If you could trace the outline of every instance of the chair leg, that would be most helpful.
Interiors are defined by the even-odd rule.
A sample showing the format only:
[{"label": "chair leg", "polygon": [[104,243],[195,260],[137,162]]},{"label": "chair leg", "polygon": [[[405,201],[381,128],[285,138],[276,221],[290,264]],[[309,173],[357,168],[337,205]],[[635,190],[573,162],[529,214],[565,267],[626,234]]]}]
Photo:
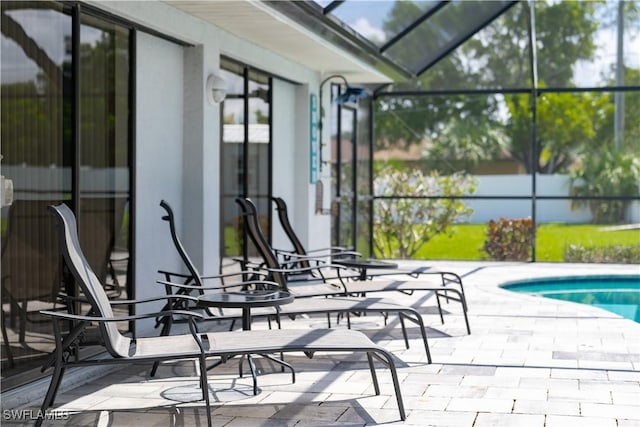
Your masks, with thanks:
[{"label": "chair leg", "polygon": [[424,344],[426,353],[427,355],[428,363],[430,364],[432,363],[432,359],[428,342],[427,338],[426,329],[422,318],[418,313],[416,319],[418,323],[420,329]]},{"label": "chair leg", "polygon": [[439,314],[441,320],[441,324],[444,324],[443,312],[440,299],[440,295],[438,291],[435,291],[435,292]]},{"label": "chair leg", "polygon": [[239,373],[239,378],[243,378],[244,375],[243,370],[243,360],[246,358],[252,378],[253,386],[253,391],[254,395],[257,395],[257,388],[258,390],[257,381],[257,374],[255,369],[255,365],[252,358],[250,354],[245,354],[247,355],[242,355],[239,361],[238,367]]},{"label": "chair leg", "polygon": [[[445,295],[442,296],[448,300],[453,299],[461,303],[464,318],[467,332],[470,336],[471,332],[468,317],[466,299],[463,291],[453,290],[455,289],[445,290]],[[444,325],[443,313],[440,303],[440,296],[439,291],[435,291],[436,296],[440,315],[441,321]],[[457,296],[457,298],[451,297],[448,296],[447,291],[455,293]]]},{"label": "chair leg", "polygon": [[405,343],[406,350],[407,349],[409,349],[409,343],[407,334],[406,330],[406,326],[404,321],[405,315],[404,313],[400,312],[399,314],[399,318],[401,326],[401,329]]},{"label": "chair leg", "polygon": [[200,359],[200,371],[201,377],[200,381],[203,393],[203,398],[205,402],[206,408],[207,419],[208,427],[213,427],[212,420],[209,392],[208,385],[207,371],[206,362],[206,357],[202,354],[199,359]]},{"label": "chair leg", "polygon": [[63,366],[62,349],[63,341],[60,336],[58,321],[54,319],[53,323],[54,335],[56,337],[55,362],[50,384],[42,404],[40,415],[36,421],[35,426],[38,427],[42,424],[44,417],[45,411],[54,404],[55,398],[65,370]]},{"label": "chair leg", "polygon": [[423,320],[420,314],[416,310],[411,310],[413,317],[406,314],[402,312],[399,312],[399,316],[402,324],[403,333],[405,337],[405,341],[408,349],[409,347],[405,327],[403,320],[404,318],[414,323],[419,327],[423,340],[428,361],[431,365],[432,361],[430,350],[428,343],[425,325]]},{"label": "chair leg", "polygon": [[372,354],[369,352],[367,352],[367,357],[371,374],[374,387],[375,394],[378,395],[380,394],[379,384],[378,381],[377,376],[374,365]]},{"label": "chair leg", "polygon": [[19,313],[20,318],[19,323],[20,321],[19,330],[19,342],[23,344],[26,344],[25,339],[26,332],[27,312],[28,307],[27,306],[27,300],[23,300],[23,305]]},{"label": "chair leg", "polygon": [[391,373],[395,391],[396,397],[397,402],[400,415],[402,421],[406,420],[406,415],[402,398],[396,367],[391,354],[382,349],[378,349],[375,355],[380,360],[387,365]]},{"label": "chair leg", "polygon": [[471,333],[466,307],[463,307],[463,313],[466,325],[467,332],[470,336]]},{"label": "chair leg", "polygon": [[5,312],[1,309],[1,314],[2,318],[0,320],[2,322],[1,326],[2,330],[2,335],[7,354],[8,364],[10,368],[14,368],[14,361],[12,352],[8,337],[7,330],[6,331]]},{"label": "chair leg", "polygon": [[267,359],[272,361],[277,364],[281,365],[281,372],[285,372],[285,369],[289,369],[292,375],[292,383],[295,383],[296,380],[295,375],[295,370],[292,365],[284,361],[284,352],[280,351],[280,359],[277,358],[268,354],[263,353],[259,353],[260,355],[261,356]]},{"label": "chair leg", "polygon": [[462,305],[463,313],[468,334],[470,335],[471,333],[468,317],[467,312],[467,307],[466,300],[465,296],[463,292],[460,292],[459,297],[460,295],[460,300]]},{"label": "chair leg", "polygon": [[253,392],[254,396],[258,394],[257,375],[254,362],[250,354],[248,354],[247,357],[247,362],[252,376],[253,388]]},{"label": "chair leg", "polygon": [[[173,322],[173,318],[170,316],[168,316],[164,318],[164,323],[161,331],[160,336],[169,336],[172,326]],[[152,368],[150,372],[150,377],[154,377],[157,372],[160,363],[161,362],[158,361],[154,362]]]}]

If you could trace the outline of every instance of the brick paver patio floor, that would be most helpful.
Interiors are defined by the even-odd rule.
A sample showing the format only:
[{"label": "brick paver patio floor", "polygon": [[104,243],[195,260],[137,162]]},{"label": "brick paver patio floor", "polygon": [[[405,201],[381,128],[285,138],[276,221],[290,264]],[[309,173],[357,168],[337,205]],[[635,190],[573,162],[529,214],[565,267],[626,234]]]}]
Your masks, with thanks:
[{"label": "brick paver patio floor", "polygon": [[[450,262],[428,262],[435,268],[457,272],[464,280],[472,332],[467,336],[459,303],[445,304],[445,324],[440,324],[433,295],[425,292],[410,295],[386,292],[383,296],[420,309],[427,325],[434,364],[428,364],[417,328],[410,329],[411,349],[405,349],[397,318],[391,317],[385,328],[382,316],[352,317],[353,326],[396,354],[407,416],[406,421],[400,422],[389,372],[379,372],[381,395],[375,395],[365,358],[347,353],[329,356],[317,355],[311,361],[301,354],[288,356],[286,360],[296,367],[297,379],[293,385],[289,374],[280,372],[269,362],[258,358],[260,394],[252,396],[250,377],[238,378],[237,359],[210,371],[215,425],[228,427],[313,426],[364,426],[383,425],[480,427],[487,426],[582,426],[613,427],[640,426],[640,324],[594,307],[512,293],[499,288],[499,284],[511,280],[550,276],[640,273],[638,265],[505,264]],[[135,365],[95,378],[79,386],[62,390],[55,405],[59,419],[48,421],[44,425],[90,426],[206,426],[203,402],[199,401],[193,362],[163,365],[154,379],[148,376],[148,365]],[[27,420],[31,410],[34,416],[41,400],[19,403],[21,397],[7,393],[2,402],[4,425],[33,424]],[[284,328],[312,328],[326,326],[325,317],[284,320]],[[253,328],[266,328],[266,322],[257,321]],[[46,380],[37,386],[43,390],[49,384]],[[424,263],[401,262],[409,266]]]}]

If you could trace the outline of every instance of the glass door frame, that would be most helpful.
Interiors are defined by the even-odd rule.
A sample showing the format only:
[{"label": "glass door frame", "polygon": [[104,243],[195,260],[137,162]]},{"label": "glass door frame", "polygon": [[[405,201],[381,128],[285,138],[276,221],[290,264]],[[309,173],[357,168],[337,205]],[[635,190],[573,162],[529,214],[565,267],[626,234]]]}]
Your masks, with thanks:
[{"label": "glass door frame", "polygon": [[[337,105],[335,117],[332,113],[333,129],[332,135],[335,135],[335,146],[332,150],[332,163],[334,163],[332,170],[332,198],[331,202],[333,217],[331,226],[332,246],[339,246],[356,247],[357,241],[357,231],[356,224],[358,204],[357,180],[358,174],[358,125],[358,107],[354,104]],[[351,174],[349,182],[343,182],[343,170],[345,165],[345,158],[351,169]],[[331,88],[332,100],[341,94],[342,86],[333,84]],[[351,144],[350,154],[344,152],[342,142],[347,139]],[[344,211],[342,205],[346,202],[350,202],[351,210],[350,214]],[[345,113],[350,114],[349,120],[351,124],[347,124],[343,117]],[[346,225],[350,228],[350,232],[344,233],[342,229]],[[345,194],[344,188],[349,188],[349,193]]]}]

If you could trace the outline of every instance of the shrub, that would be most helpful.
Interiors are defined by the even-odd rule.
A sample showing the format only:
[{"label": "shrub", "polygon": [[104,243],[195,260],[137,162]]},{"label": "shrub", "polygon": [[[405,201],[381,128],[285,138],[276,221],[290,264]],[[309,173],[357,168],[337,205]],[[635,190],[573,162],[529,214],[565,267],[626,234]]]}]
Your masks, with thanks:
[{"label": "shrub", "polygon": [[640,263],[640,245],[630,246],[615,245],[595,247],[587,247],[576,245],[569,245],[564,252],[564,262],[595,263],[622,263],[635,264]]},{"label": "shrub", "polygon": [[[436,235],[448,232],[453,223],[461,221],[473,212],[459,198],[475,191],[476,181],[471,177],[460,173],[444,176],[440,176],[434,172],[425,176],[418,168],[411,171],[402,171],[388,166],[379,171],[375,180],[375,192],[377,196],[389,196],[394,198],[376,200],[374,216],[373,241],[375,252],[385,258],[409,259],[426,243]],[[437,196],[445,198],[422,198],[426,196]]]},{"label": "shrub", "polygon": [[532,231],[533,223],[531,218],[513,219],[500,218],[497,222],[492,220],[487,225],[487,230],[486,239],[483,248],[491,260],[506,261],[527,261],[531,259],[532,239]]},{"label": "shrub", "polygon": [[589,206],[593,216],[592,222],[598,224],[617,224],[623,222],[629,202],[628,200],[616,200],[598,199],[598,197],[627,196],[636,196],[640,194],[640,160],[635,152],[626,154],[617,152],[605,151],[596,155],[587,155],[582,166],[571,175],[571,187],[570,192],[571,196],[596,197],[592,199],[577,199],[572,201],[572,208],[580,207],[585,205]]}]

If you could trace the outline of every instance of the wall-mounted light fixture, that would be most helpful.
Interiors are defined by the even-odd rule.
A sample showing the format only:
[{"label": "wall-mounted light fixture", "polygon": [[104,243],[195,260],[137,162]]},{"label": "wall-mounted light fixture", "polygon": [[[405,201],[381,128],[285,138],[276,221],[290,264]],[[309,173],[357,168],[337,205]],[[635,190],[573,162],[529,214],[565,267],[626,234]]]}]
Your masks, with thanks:
[{"label": "wall-mounted light fixture", "polygon": [[318,123],[320,148],[319,153],[319,169],[321,171],[325,162],[323,159],[323,149],[326,145],[323,141],[322,134],[323,136],[324,109],[323,106],[323,86],[328,82],[334,79],[341,79],[345,86],[344,91],[333,101],[338,105],[355,102],[359,99],[365,98],[368,95],[364,89],[350,86],[344,76],[338,74],[334,74],[324,79],[321,83],[319,89],[320,118]]},{"label": "wall-mounted light fixture", "polygon": [[220,103],[225,99],[226,95],[226,84],[225,80],[218,76],[214,74],[210,74],[207,79],[206,84],[206,93],[207,99],[210,105],[214,105]]}]

